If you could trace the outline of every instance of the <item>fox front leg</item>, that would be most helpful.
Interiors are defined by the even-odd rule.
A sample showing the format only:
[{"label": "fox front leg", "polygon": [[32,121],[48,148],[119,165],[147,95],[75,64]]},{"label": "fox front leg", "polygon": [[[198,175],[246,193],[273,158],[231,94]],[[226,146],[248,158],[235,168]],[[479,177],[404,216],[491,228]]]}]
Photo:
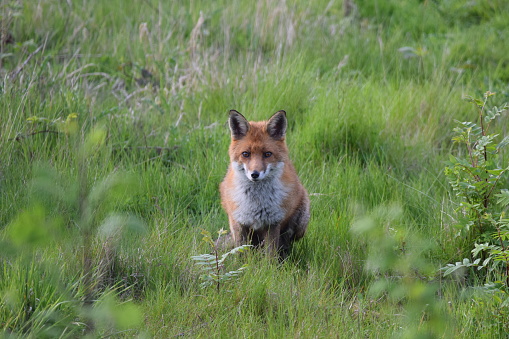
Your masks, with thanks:
[{"label": "fox front leg", "polygon": [[243,233],[243,228],[239,223],[232,219],[229,220],[231,234],[233,243],[235,247],[241,246],[245,241]]},{"label": "fox front leg", "polygon": [[268,254],[272,255],[276,255],[278,253],[280,236],[281,225],[279,224],[275,224],[277,225],[272,225],[268,228],[264,242],[264,245]]}]

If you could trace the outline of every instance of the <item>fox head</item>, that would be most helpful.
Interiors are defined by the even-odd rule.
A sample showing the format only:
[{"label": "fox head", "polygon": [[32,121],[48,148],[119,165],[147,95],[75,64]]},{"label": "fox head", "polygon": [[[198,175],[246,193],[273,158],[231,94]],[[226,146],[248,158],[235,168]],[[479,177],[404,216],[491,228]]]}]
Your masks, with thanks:
[{"label": "fox head", "polygon": [[287,125],[286,112],[281,110],[274,114],[268,121],[254,122],[249,122],[242,114],[232,109],[229,113],[229,125],[231,133],[231,143],[229,151],[231,163],[234,169],[238,172],[242,172],[249,181],[256,182],[281,174],[285,163],[288,159],[288,152],[285,141]]}]

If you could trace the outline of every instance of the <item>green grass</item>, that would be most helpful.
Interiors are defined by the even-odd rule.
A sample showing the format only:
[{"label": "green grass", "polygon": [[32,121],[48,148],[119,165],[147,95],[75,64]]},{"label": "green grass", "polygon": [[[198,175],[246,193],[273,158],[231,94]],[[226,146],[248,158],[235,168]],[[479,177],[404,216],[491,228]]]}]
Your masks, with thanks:
[{"label": "green grass", "polygon": [[[471,274],[457,280],[440,278],[437,268],[464,257],[470,248],[453,235],[455,201],[443,173],[444,162],[455,149],[450,141],[456,120],[475,120],[473,108],[462,100],[463,95],[478,96],[488,90],[497,92],[496,100],[509,102],[509,50],[508,13],[503,0],[474,3],[464,0],[442,1],[357,1],[353,16],[344,18],[342,2],[164,1],[13,1],[0,2],[0,29],[12,35],[13,44],[0,39],[0,328],[4,337],[134,336],[163,337],[394,337],[430,333],[436,337],[489,338],[508,335],[507,305],[470,288],[476,283]],[[289,122],[287,140],[295,166],[311,198],[311,219],[306,237],[296,244],[288,261],[279,265],[256,251],[237,257],[231,265],[249,264],[244,274],[220,291],[200,289],[199,271],[189,257],[209,251],[201,241],[200,228],[214,232],[229,225],[220,206],[218,188],[228,164],[229,133],[226,123],[228,109],[236,109],[252,120],[266,119],[280,108],[287,111]],[[419,273],[396,265],[377,273],[367,269],[370,253],[389,244],[414,254],[401,257]],[[114,225],[127,228],[123,233],[100,237],[102,220],[112,213],[137,217]],[[349,231],[353,223],[367,215],[386,231],[379,238]],[[107,185],[102,181],[114,174],[131,180],[107,190],[91,212],[82,203]],[[87,293],[83,246],[89,246],[94,303],[82,305]],[[372,290],[381,277],[393,277],[396,289],[377,294]],[[394,205],[402,210],[396,220],[379,212]],[[100,127],[105,131],[103,144],[89,136]],[[495,126],[507,135],[507,116]],[[93,148],[83,155],[86,139]],[[65,121],[76,112],[76,120]]]}]

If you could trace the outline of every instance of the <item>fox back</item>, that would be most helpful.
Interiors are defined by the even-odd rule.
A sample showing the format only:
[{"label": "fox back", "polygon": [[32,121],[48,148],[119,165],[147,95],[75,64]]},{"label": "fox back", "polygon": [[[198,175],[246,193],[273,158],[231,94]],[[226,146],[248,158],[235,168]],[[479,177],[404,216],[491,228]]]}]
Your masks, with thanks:
[{"label": "fox back", "polygon": [[266,246],[270,252],[278,251],[283,257],[287,253],[292,242],[302,237],[306,230],[309,219],[309,199],[306,191],[300,182],[293,165],[290,160],[285,140],[287,125],[286,113],[282,111],[277,112],[268,121],[254,122],[248,122],[239,112],[231,110],[229,118],[229,125],[231,133],[231,143],[229,148],[230,164],[225,178],[220,187],[222,204],[228,215],[232,239],[235,245],[246,243]]}]

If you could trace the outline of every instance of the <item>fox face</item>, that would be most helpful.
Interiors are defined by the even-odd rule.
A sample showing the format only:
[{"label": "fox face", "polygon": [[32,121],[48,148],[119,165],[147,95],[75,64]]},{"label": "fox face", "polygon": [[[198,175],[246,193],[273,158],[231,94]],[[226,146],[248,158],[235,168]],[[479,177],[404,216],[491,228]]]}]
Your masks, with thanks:
[{"label": "fox face", "polygon": [[229,127],[231,131],[232,141],[230,148],[230,155],[232,167],[235,171],[243,174],[247,180],[254,182],[265,180],[279,176],[282,172],[286,159],[287,149],[284,141],[287,125],[285,111],[280,111],[273,115],[271,119],[265,123],[255,122],[249,123],[241,114],[236,111],[230,111]]}]

